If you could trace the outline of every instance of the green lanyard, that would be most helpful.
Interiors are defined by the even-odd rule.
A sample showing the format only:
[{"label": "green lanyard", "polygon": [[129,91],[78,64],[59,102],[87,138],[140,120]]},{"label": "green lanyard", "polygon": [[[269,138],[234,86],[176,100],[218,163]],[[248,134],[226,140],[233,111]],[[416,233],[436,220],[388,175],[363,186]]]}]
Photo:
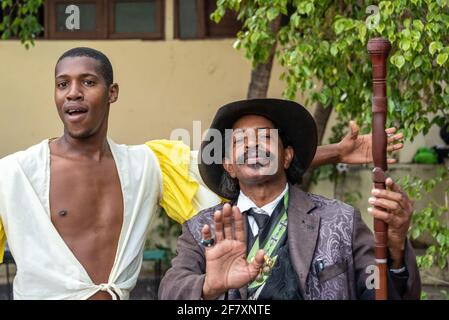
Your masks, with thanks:
[{"label": "green lanyard", "polygon": [[[278,248],[280,242],[287,229],[287,215],[289,195],[288,190],[284,197],[284,205],[281,213],[281,217],[277,223],[275,227],[271,233],[263,248],[265,255],[264,259],[265,261],[260,273],[256,279],[249,286],[250,289],[258,287],[265,283],[268,278],[275,263],[277,258],[277,255],[273,257],[276,248]],[[258,235],[253,245],[247,258],[247,262],[251,262],[254,258],[259,249],[259,237]]]}]

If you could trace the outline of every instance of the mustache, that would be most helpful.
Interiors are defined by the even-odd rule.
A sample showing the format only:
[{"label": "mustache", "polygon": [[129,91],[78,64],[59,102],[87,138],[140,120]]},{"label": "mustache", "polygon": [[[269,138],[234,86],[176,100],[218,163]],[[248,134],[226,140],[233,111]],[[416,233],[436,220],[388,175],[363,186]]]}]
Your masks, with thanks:
[{"label": "mustache", "polygon": [[[263,160],[267,160],[270,161],[274,160],[274,154],[268,150],[261,148],[252,148],[248,150],[245,150],[245,152],[241,154],[236,157],[236,163],[239,164],[243,164],[247,163],[247,160],[251,158],[259,158]],[[259,160],[256,161],[259,162]]]}]

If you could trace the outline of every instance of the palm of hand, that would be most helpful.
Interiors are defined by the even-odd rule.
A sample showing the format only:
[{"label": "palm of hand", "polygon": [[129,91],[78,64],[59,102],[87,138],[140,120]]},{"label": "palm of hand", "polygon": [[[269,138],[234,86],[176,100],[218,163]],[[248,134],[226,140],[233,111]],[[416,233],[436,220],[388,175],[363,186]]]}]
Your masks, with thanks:
[{"label": "palm of hand", "polygon": [[[355,164],[370,163],[373,161],[372,154],[372,134],[358,135],[359,129],[355,122],[351,121],[350,126],[350,130],[346,136],[339,142],[340,157],[339,162],[350,164]],[[403,148],[403,143],[400,141],[403,137],[402,133],[393,135],[396,131],[396,127],[392,127],[385,130],[385,134],[392,136],[387,138],[387,151],[392,152]],[[397,160],[393,158],[387,158],[387,163],[395,163]]]},{"label": "palm of hand", "polygon": [[216,287],[217,288],[241,288],[247,284],[257,275],[257,271],[249,266],[246,259],[246,243],[236,240],[231,240],[225,239],[213,247],[206,250],[206,271],[209,277],[209,284],[212,288]]},{"label": "palm of hand", "polygon": [[[348,135],[339,143],[341,143],[343,158],[342,156],[341,162],[350,164],[365,163],[371,161],[371,144],[370,140],[372,135],[368,135],[352,136]],[[348,154],[348,157],[343,156]]]},{"label": "palm of hand", "polygon": [[[246,259],[246,247],[245,230],[243,217],[238,207],[233,205],[232,210],[230,204],[225,204],[222,212],[218,210],[214,213],[215,235],[215,245],[206,247],[205,251],[206,263],[206,275],[203,287],[203,297],[207,299],[214,299],[228,290],[243,287],[255,279],[264,262],[264,254],[263,250],[258,250],[253,260],[249,264]],[[202,234],[204,240],[211,239],[212,234],[211,229],[208,225],[203,225]]]}]

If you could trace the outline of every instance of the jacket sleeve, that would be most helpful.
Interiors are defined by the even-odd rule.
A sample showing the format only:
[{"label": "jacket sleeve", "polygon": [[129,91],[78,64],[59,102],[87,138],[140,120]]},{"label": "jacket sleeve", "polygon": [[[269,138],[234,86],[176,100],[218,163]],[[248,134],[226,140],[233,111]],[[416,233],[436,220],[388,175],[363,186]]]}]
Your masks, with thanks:
[{"label": "jacket sleeve", "polygon": [[202,295],[202,290],[205,277],[205,261],[204,250],[198,245],[186,224],[183,224],[182,235],[178,238],[177,245],[177,255],[172,261],[172,267],[166,273],[161,282],[158,295],[160,300],[200,300]]},{"label": "jacket sleeve", "polygon": [[[370,282],[369,276],[373,274],[373,266],[375,265],[374,248],[374,236],[362,219],[359,211],[355,209],[354,214],[353,247],[353,255],[358,299],[374,299],[375,289],[368,289],[367,282]],[[421,285],[419,270],[416,263],[416,258],[412,247],[408,238],[404,258],[406,272],[398,274],[389,271],[387,275],[388,287],[388,295],[389,299],[420,299]]]}]

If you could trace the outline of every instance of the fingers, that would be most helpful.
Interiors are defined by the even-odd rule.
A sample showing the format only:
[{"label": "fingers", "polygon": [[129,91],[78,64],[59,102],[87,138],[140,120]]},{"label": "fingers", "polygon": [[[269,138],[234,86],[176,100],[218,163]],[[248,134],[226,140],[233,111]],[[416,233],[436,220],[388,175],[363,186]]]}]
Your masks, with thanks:
[{"label": "fingers", "polygon": [[[238,207],[236,206],[231,207],[230,203],[226,203],[223,207],[222,211],[218,210],[214,212],[215,234],[215,238],[216,244],[226,239],[229,240],[233,240],[235,239],[239,241],[245,242],[245,238],[244,222],[243,217]],[[235,228],[235,235],[234,237],[233,230]]]},{"label": "fingers", "polygon": [[386,186],[391,189],[395,192],[401,195],[401,206],[405,209],[411,212],[413,211],[413,209],[414,201],[408,197],[406,193],[402,191],[401,187],[397,184],[389,177],[386,180]]},{"label": "fingers", "polygon": [[236,240],[243,242],[245,241],[244,221],[243,218],[243,217],[238,207],[236,206],[235,205],[232,209],[234,219],[235,227],[235,232]]},{"label": "fingers", "polygon": [[374,208],[368,208],[368,213],[374,217],[376,219],[382,220],[383,221],[389,225],[394,226],[395,226],[398,218],[392,213],[391,213],[381,210]]},{"label": "fingers", "polygon": [[403,139],[404,135],[402,132],[398,133],[393,135],[392,133],[387,133],[388,137],[387,136],[387,141],[388,143],[397,142]]},{"label": "fingers", "polygon": [[376,206],[376,209],[388,211],[388,213],[393,214],[401,218],[408,218],[412,214],[413,208],[413,202],[408,197],[401,189],[391,178],[387,178],[385,183],[388,189],[384,190],[380,189],[373,189],[371,194],[375,197],[370,197],[368,201],[371,205]]},{"label": "fingers", "polygon": [[387,187],[394,191],[394,192],[401,193],[402,193],[402,191],[400,187],[391,179],[393,178],[388,177],[385,182]]},{"label": "fingers", "polygon": [[351,138],[357,138],[359,132],[359,128],[355,121],[351,120],[349,124],[350,126]]},{"label": "fingers", "polygon": [[375,198],[380,199],[384,199],[391,200],[391,201],[399,203],[402,206],[404,200],[403,196],[404,197],[402,193],[396,192],[391,190],[373,189],[372,192],[372,194]]},{"label": "fingers", "polygon": [[215,232],[215,237],[216,243],[222,242],[224,238],[223,229],[223,216],[221,211],[217,210],[214,214]]},{"label": "fingers", "polygon": [[232,209],[230,205],[231,204],[226,203],[223,207],[223,220],[224,234],[224,238],[230,240],[234,239],[233,238],[232,229]]},{"label": "fingers", "polygon": [[405,146],[404,145],[402,141],[404,135],[402,132],[397,134],[393,134],[397,131],[395,127],[392,127],[385,130],[387,134],[387,151],[390,152],[396,151],[401,149]]},{"label": "fingers", "polygon": [[393,158],[388,158],[387,161],[388,164],[393,164],[397,162],[397,159]]},{"label": "fingers", "polygon": [[401,149],[405,146],[404,145],[401,141],[401,143],[394,144],[392,145],[388,145],[387,147],[387,151],[390,152],[396,151]]},{"label": "fingers", "polygon": [[369,203],[374,206],[387,210],[394,212],[400,212],[402,208],[399,202],[381,198],[370,197],[368,200]]},{"label": "fingers", "polygon": [[264,258],[265,254],[263,249],[260,249],[256,254],[255,258],[253,262],[255,262],[255,266],[259,269],[263,266],[264,262]]},{"label": "fingers", "polygon": [[257,276],[264,263],[264,251],[261,249],[260,251],[259,249],[254,258],[250,263],[249,266],[251,276],[253,281]]},{"label": "fingers", "polygon": [[[206,240],[210,240],[212,236],[211,230],[209,225],[204,225],[201,232],[202,232],[202,239]],[[207,247],[206,250],[208,249]]]},{"label": "fingers", "polygon": [[209,225],[204,225],[202,229],[202,238],[206,240],[212,239],[211,238],[211,231]]},{"label": "fingers", "polygon": [[409,227],[413,210],[413,203],[397,184],[389,176],[385,181],[387,189],[386,190],[376,189],[371,190],[374,197],[370,197],[369,202],[370,204],[376,206],[373,208],[368,208],[368,212],[375,218],[383,221],[388,224],[388,226],[392,228],[393,232],[398,232],[405,235]]}]

